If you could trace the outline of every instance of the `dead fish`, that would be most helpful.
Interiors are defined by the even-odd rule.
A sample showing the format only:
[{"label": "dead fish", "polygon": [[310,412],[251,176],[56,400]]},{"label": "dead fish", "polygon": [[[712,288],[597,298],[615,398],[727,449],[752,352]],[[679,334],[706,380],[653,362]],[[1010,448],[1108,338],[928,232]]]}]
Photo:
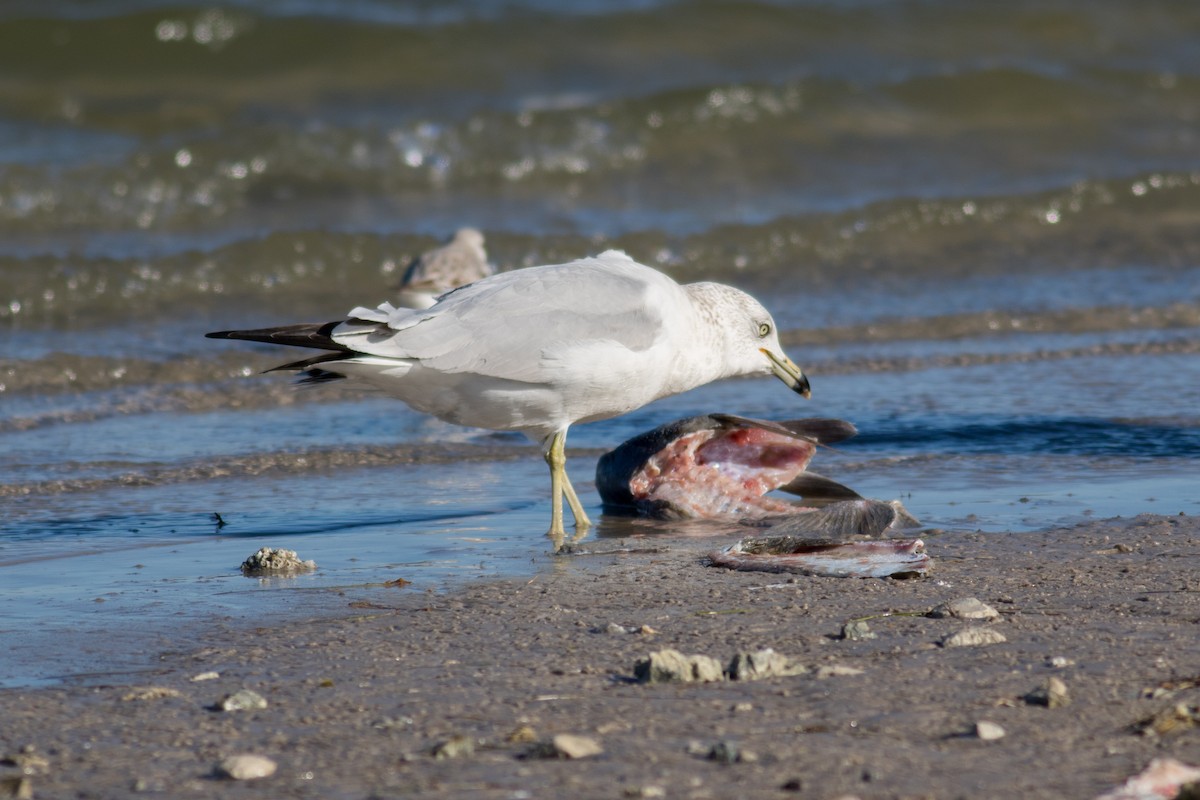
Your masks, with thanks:
[{"label": "dead fish", "polygon": [[786,572],[835,577],[882,577],[925,574],[929,567],[929,559],[921,539],[890,539],[851,542],[789,535],[774,535],[744,539],[707,555],[712,565],[741,570]]},{"label": "dead fish", "polygon": [[[920,523],[897,501],[887,502],[867,499],[842,484],[806,470],[818,447],[847,439],[857,432],[852,424],[843,420],[817,418],[772,422],[722,414],[714,414],[677,420],[631,439],[600,458],[595,481],[607,512],[630,513],[665,519],[723,519],[770,526],[770,536],[746,539],[708,555],[712,564],[737,569],[839,576],[881,577],[902,574],[924,574],[930,560],[920,539],[875,539],[896,528],[918,527]],[[800,503],[765,495],[776,489],[804,498]]]},{"label": "dead fish", "polygon": [[[913,527],[920,524],[897,502],[868,501],[852,489],[826,477],[806,471],[817,447],[843,441],[858,433],[852,423],[837,419],[813,418],[773,422],[725,414],[712,414],[677,420],[630,439],[599,459],[595,482],[607,512],[630,513],[665,519],[720,519],[737,520],[782,517],[780,533],[880,535],[890,527]],[[800,503],[766,495],[775,489],[804,498]]]}]

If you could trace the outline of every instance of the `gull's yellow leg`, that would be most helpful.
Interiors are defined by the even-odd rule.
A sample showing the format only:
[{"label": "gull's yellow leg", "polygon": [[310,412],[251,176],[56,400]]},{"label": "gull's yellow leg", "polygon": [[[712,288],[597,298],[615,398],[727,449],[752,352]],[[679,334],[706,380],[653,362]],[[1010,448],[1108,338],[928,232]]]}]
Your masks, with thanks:
[{"label": "gull's yellow leg", "polygon": [[562,434],[556,433],[551,437],[550,446],[544,451],[544,457],[550,469],[551,485],[552,515],[551,525],[548,534],[552,541],[556,550],[560,548],[565,538],[565,531],[563,523],[562,494],[562,479],[565,474],[565,470],[561,463],[556,464],[554,454],[556,443]]},{"label": "gull's yellow leg", "polygon": [[551,527],[548,535],[558,546],[565,538],[562,503],[564,495],[573,514],[577,528],[587,529],[591,524],[566,472],[565,440],[567,432],[561,431],[553,434],[545,453],[545,459],[550,469],[551,475],[552,515]]}]

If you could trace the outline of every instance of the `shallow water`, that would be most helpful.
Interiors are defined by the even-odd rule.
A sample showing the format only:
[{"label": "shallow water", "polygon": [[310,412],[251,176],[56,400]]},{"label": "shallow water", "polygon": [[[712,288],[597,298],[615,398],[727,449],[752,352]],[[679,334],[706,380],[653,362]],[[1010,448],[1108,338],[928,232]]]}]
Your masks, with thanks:
[{"label": "shallow water", "polygon": [[[545,465],[523,438],[445,426],[378,396],[341,389],[294,391],[285,376],[257,373],[287,358],[260,346],[203,340],[205,330],[338,317],[353,306],[386,300],[409,258],[466,223],[483,229],[492,259],[504,269],[560,261],[616,246],[682,280],[721,279],[756,293],[776,316],[791,354],[812,376],[814,400],[803,404],[772,380],[725,382],[572,431],[570,468],[592,514],[600,515],[590,477],[599,452],[672,418],[719,410],[759,417],[838,416],[858,424],[860,437],[818,455],[813,468],[876,498],[899,498],[930,527],[1028,531],[1093,516],[1200,512],[1195,490],[1200,439],[1200,10],[1189,0],[979,4],[818,0],[498,4],[239,0],[202,10],[159,0],[42,0],[0,8],[0,441],[0,631],[13,646],[0,657],[0,683],[15,685],[126,667],[207,613],[248,620],[342,608],[344,588],[405,577],[416,591],[548,567]],[[317,574],[263,585],[237,573],[239,562],[262,545],[290,547],[321,564]],[[656,530],[602,517],[595,538]]]}]

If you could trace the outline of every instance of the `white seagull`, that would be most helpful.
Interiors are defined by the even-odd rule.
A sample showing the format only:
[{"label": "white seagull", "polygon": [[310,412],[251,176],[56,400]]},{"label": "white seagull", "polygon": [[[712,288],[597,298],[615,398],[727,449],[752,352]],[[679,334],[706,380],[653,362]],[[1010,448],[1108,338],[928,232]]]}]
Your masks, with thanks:
[{"label": "white seagull", "polygon": [[799,367],[782,352],[773,318],[756,299],[730,286],[709,282],[682,285],[612,249],[594,257],[492,275],[445,294],[428,309],[399,309],[386,302],[373,309],[358,307],[344,320],[261,329],[212,332],[206,336],[317,348],[328,352],[274,368],[303,371],[312,380],[351,377],[366,381],[416,409],[452,423],[495,430],[519,431],[540,444],[551,474],[552,517],[549,535],[558,547],[564,539],[562,500],[565,496],[579,530],[591,524],[565,471],[565,440],[569,425],[620,416],[655,400],[727,377],[774,374],[795,392],[809,397],[809,382]]}]

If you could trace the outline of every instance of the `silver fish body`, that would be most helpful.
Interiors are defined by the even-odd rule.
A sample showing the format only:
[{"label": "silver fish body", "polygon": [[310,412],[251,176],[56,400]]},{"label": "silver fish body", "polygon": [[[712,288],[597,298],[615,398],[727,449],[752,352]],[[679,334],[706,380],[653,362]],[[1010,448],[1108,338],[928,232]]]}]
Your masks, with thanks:
[{"label": "silver fish body", "polygon": [[888,577],[925,575],[931,563],[922,539],[892,539],[857,541],[821,539],[784,534],[743,539],[732,545],[709,553],[708,558],[713,565],[739,570],[798,573],[811,575],[837,577]]}]

